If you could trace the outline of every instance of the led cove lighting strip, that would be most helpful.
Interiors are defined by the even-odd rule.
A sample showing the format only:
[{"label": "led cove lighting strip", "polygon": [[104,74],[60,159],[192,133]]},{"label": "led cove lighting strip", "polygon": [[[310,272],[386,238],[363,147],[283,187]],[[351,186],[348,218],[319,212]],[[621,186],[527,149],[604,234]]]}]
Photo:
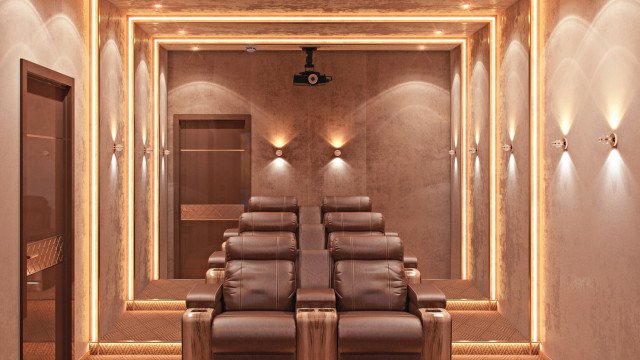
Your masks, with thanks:
[{"label": "led cove lighting strip", "polygon": [[90,248],[90,265],[91,279],[90,285],[91,291],[90,300],[91,318],[90,337],[92,341],[97,341],[98,337],[98,327],[99,265],[99,201],[98,190],[99,172],[98,168],[99,156],[99,71],[99,61],[98,51],[99,43],[99,13],[98,0],[91,0],[91,95],[91,149],[90,212],[91,216],[90,225],[90,239],[91,243]]},{"label": "led cove lighting strip", "polygon": [[134,124],[135,126],[134,112],[134,25],[133,21],[129,18],[127,31],[128,31],[128,112],[127,139],[127,173],[128,183],[127,190],[128,224],[127,228],[128,234],[128,276],[127,297],[129,301],[134,300],[134,204],[134,153],[135,149],[134,136]]},{"label": "led cove lighting strip", "polygon": [[497,257],[496,253],[497,243],[497,168],[496,164],[498,159],[497,148],[497,134],[496,101],[496,87],[497,69],[496,64],[497,48],[496,23],[495,19],[490,22],[490,47],[490,70],[491,74],[490,79],[490,152],[491,156],[490,167],[490,300],[497,301]]},{"label": "led cove lighting strip", "polygon": [[532,0],[531,5],[530,35],[531,57],[530,102],[531,106],[530,123],[530,131],[531,181],[531,225],[530,263],[531,293],[530,305],[531,309],[531,342],[539,342],[539,330],[538,326],[539,318],[539,275],[538,271],[539,231],[539,179],[543,176],[541,167],[539,161],[539,118],[538,108],[539,104],[538,83],[539,78],[538,67],[538,60],[540,49],[538,28],[539,6],[539,0]]},{"label": "led cove lighting strip", "polygon": [[369,23],[402,23],[421,22],[456,23],[460,22],[485,23],[493,21],[495,18],[491,16],[132,16],[129,19],[135,22],[193,22],[216,23]]},{"label": "led cove lighting strip", "polygon": [[462,80],[461,103],[462,108],[461,113],[462,118],[461,125],[461,147],[462,151],[460,151],[461,157],[461,205],[461,276],[463,280],[468,280],[467,250],[468,234],[467,213],[468,209],[467,196],[467,175],[468,177],[467,161],[469,154],[467,150],[467,98],[468,94],[467,89],[467,69],[468,65],[467,52],[467,41],[461,45],[461,76]]},{"label": "led cove lighting strip", "polygon": [[153,117],[154,121],[153,128],[153,145],[154,151],[153,156],[154,160],[153,164],[153,240],[153,262],[152,266],[153,272],[153,280],[159,279],[159,176],[161,155],[159,148],[159,130],[160,126],[159,95],[159,47],[154,40],[153,57],[154,55],[153,64],[154,68],[153,93],[154,100],[153,111]]}]

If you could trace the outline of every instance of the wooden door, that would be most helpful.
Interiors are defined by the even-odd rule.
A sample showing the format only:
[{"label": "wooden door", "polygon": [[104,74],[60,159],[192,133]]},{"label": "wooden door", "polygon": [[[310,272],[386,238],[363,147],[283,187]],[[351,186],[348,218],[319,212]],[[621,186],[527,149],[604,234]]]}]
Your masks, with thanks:
[{"label": "wooden door", "polygon": [[213,251],[220,250],[224,229],[237,227],[238,218],[244,210],[250,195],[251,173],[251,154],[250,115],[176,115],[174,119],[174,147],[175,151],[174,166],[175,221],[176,225],[174,234],[175,278],[203,278],[208,266],[208,257]]}]

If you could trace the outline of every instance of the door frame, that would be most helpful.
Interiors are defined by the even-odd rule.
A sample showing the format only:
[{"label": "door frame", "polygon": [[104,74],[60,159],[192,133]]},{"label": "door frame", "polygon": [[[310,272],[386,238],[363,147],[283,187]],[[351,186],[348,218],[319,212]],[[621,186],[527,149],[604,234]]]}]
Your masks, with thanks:
[{"label": "door frame", "polygon": [[74,191],[74,149],[75,111],[74,107],[75,87],[75,82],[73,78],[24,59],[20,59],[20,129],[19,140],[20,148],[19,191],[20,201],[19,212],[20,272],[20,323],[19,328],[20,350],[20,358],[23,359],[23,319],[26,309],[27,292],[26,285],[26,247],[23,241],[23,183],[24,167],[23,158],[24,154],[25,118],[27,105],[25,100],[28,89],[28,78],[34,78],[60,87],[69,88],[64,101],[65,119],[65,131],[64,135],[67,139],[67,145],[65,149],[65,161],[67,165],[65,171],[65,188],[66,232],[69,236],[63,243],[62,280],[69,283],[61,292],[62,298],[58,299],[62,305],[56,308],[56,335],[62,335],[61,346],[56,346],[56,358],[70,359],[72,354],[73,332],[73,308],[72,303],[74,287],[73,275],[74,267]]},{"label": "door frame", "polygon": [[173,153],[175,154],[173,158],[173,180],[174,222],[173,239],[174,263],[174,274],[173,278],[181,278],[181,263],[180,258],[181,254],[180,247],[180,221],[181,217],[180,204],[180,188],[179,183],[180,175],[179,171],[180,167],[180,123],[183,121],[244,121],[244,127],[243,134],[248,134],[249,139],[246,148],[249,153],[249,164],[247,165],[249,172],[249,191],[251,188],[251,114],[174,114],[173,119]]}]

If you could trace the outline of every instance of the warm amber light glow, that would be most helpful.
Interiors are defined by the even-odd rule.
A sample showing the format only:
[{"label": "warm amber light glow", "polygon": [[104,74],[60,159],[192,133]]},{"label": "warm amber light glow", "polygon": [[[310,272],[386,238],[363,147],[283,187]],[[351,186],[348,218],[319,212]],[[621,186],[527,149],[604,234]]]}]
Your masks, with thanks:
[{"label": "warm amber light glow", "polygon": [[[468,208],[467,194],[468,188],[468,172],[467,163],[469,155],[466,151],[461,151],[461,240],[461,273],[463,281],[468,279],[468,267],[467,263],[468,259],[467,255],[468,247],[468,226],[467,222]],[[467,126],[467,98],[468,94],[467,85],[467,68],[468,64],[467,57],[467,42],[461,43],[461,76],[462,80],[461,93],[461,149],[467,149],[467,141],[468,137]]]},{"label": "warm amber light glow", "polygon": [[419,22],[453,22],[488,23],[495,18],[488,16],[134,16],[129,18],[135,22],[189,22],[238,23],[337,23],[372,22],[388,23]]},{"label": "warm amber light glow", "polygon": [[128,153],[127,170],[127,214],[128,218],[127,229],[127,251],[128,267],[127,276],[128,280],[127,287],[127,296],[128,300],[134,300],[134,163],[134,94],[134,22],[129,17],[128,26],[128,82],[128,112],[127,135],[127,149]]},{"label": "warm amber light glow", "polygon": [[497,129],[496,100],[496,88],[497,68],[496,64],[497,52],[497,39],[496,22],[494,18],[490,24],[491,35],[490,38],[490,70],[491,74],[490,79],[490,152],[491,156],[490,165],[490,259],[490,300],[497,301],[497,216],[497,172],[498,150],[497,141],[498,133]]},{"label": "warm amber light glow", "polygon": [[98,50],[99,44],[99,30],[98,23],[99,19],[98,6],[98,0],[92,0],[91,3],[91,176],[90,184],[91,202],[91,223],[90,227],[91,235],[91,247],[90,265],[91,279],[90,283],[91,289],[90,301],[91,315],[91,333],[90,337],[92,341],[97,341],[98,337],[98,319],[99,273],[99,196],[98,194],[99,174],[98,166],[99,160],[99,62]]},{"label": "warm amber light glow", "polygon": [[530,94],[531,98],[530,131],[531,163],[531,247],[531,272],[530,276],[531,280],[531,300],[530,298],[531,314],[530,324],[531,328],[531,342],[538,342],[539,338],[539,332],[538,328],[539,316],[538,258],[539,244],[539,196],[539,180],[543,176],[541,166],[539,162],[539,116],[538,112],[539,100],[538,86],[539,78],[538,60],[540,48],[538,35],[538,22],[539,0],[532,0],[531,5],[531,37],[530,41],[531,45],[531,69]]},{"label": "warm amber light glow", "polygon": [[153,116],[154,120],[153,125],[153,204],[153,239],[152,243],[153,253],[153,264],[152,262],[153,275],[152,279],[156,281],[159,277],[159,198],[159,163],[161,159],[160,148],[160,133],[159,84],[159,46],[154,40],[153,51],[154,56],[153,63],[153,71],[154,75],[153,84],[153,96],[154,100],[153,111]]}]

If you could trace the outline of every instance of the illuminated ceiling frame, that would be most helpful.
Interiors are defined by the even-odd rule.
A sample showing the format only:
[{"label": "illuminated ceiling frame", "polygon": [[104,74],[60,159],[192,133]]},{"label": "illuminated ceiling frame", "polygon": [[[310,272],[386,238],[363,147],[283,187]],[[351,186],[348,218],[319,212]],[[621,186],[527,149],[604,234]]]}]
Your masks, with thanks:
[{"label": "illuminated ceiling frame", "polygon": [[[368,23],[469,22],[490,24],[491,30],[491,127],[491,134],[496,134],[496,18],[492,16],[291,16],[129,16],[128,21],[128,107],[128,143],[133,144],[134,137],[133,90],[133,45],[134,37],[133,30],[136,22],[201,22],[224,23],[280,23],[303,22],[332,23],[355,22]],[[158,162],[159,131],[158,54],[159,44],[303,44],[307,43],[322,44],[412,44],[420,45],[437,44],[460,44],[462,53],[462,124],[462,134],[461,138],[462,148],[466,148],[467,114],[467,64],[468,49],[466,39],[442,38],[395,38],[391,37],[379,38],[258,38],[179,38],[153,39],[154,67],[154,107],[153,111],[154,123],[154,163]],[[134,146],[129,145],[128,150],[128,265],[128,298],[133,301],[134,295],[133,283],[134,245],[133,222],[133,158]],[[468,246],[467,201],[467,152],[462,152],[461,200],[462,204],[461,264],[463,280],[468,278],[467,251]],[[495,164],[497,151],[494,136],[492,136],[491,159],[492,166],[490,202],[491,224],[496,225],[495,190],[496,168]],[[491,230],[490,242],[491,284],[492,301],[496,296],[495,292],[496,274],[495,230]],[[158,237],[159,231],[158,216],[153,217],[153,279],[157,278],[159,262],[158,253]],[[158,174],[154,171],[154,205],[153,213],[158,215]]]},{"label": "illuminated ceiling frame", "polygon": [[90,54],[91,58],[90,67],[91,81],[90,96],[91,100],[90,115],[90,137],[91,141],[90,170],[90,317],[91,321],[90,332],[90,337],[91,341],[98,341],[98,330],[99,318],[98,314],[99,304],[99,193],[99,170],[98,166],[99,160],[99,50],[99,7],[98,0],[91,0],[90,5],[90,32],[91,36],[90,47]]}]

